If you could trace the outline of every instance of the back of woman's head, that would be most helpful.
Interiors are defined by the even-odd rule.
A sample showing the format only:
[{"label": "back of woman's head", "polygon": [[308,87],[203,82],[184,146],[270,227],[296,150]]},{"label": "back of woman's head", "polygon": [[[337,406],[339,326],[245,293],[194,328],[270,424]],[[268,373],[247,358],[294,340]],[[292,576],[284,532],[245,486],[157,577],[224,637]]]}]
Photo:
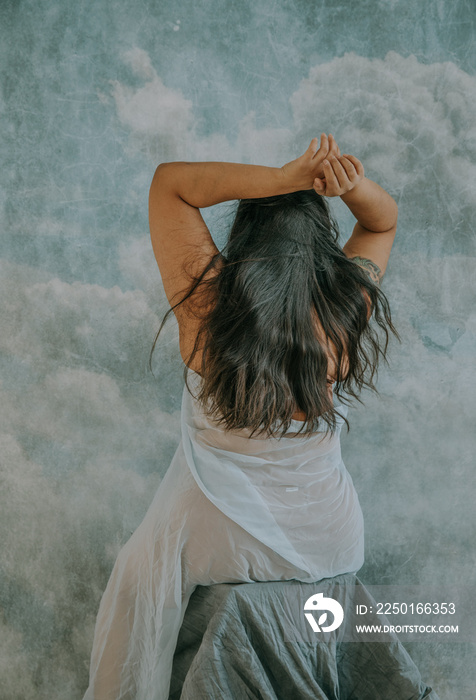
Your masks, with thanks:
[{"label": "back of woman's head", "polygon": [[[293,414],[298,410],[307,415],[301,433],[314,432],[323,421],[332,432],[336,426],[336,413],[329,388],[330,372],[335,383],[337,396],[345,401],[345,395],[357,398],[363,386],[374,388],[373,380],[380,355],[385,356],[388,340],[388,328],[394,331],[386,298],[361,267],[346,257],[338,243],[338,231],[324,199],[311,190],[266,198],[240,201],[226,246],[195,279],[181,303],[191,294],[202,302],[200,327],[194,349],[187,363],[191,363],[199,348],[202,356],[200,392],[197,397],[211,415],[228,429],[248,428],[252,433],[280,436],[289,428]],[[368,321],[370,303],[376,323],[384,332],[383,347],[375,328]]]}]

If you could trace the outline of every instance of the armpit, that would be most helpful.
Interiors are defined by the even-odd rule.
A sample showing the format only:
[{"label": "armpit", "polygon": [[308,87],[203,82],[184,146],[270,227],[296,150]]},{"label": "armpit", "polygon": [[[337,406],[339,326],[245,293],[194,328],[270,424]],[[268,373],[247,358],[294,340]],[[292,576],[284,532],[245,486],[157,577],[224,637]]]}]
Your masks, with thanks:
[{"label": "armpit", "polygon": [[380,284],[380,281],[383,276],[382,272],[378,265],[374,262],[369,259],[358,256],[353,256],[355,257],[350,258],[367,272],[372,281],[376,284]]}]

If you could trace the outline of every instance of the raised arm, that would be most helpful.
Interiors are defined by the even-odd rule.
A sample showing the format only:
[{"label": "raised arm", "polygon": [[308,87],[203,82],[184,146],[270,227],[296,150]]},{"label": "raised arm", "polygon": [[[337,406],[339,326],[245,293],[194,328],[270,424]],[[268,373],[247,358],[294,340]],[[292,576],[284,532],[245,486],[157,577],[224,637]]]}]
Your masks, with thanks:
[{"label": "raised arm", "polygon": [[392,197],[379,185],[365,177],[363,166],[358,159],[350,155],[336,155],[323,162],[324,178],[315,180],[314,187],[317,192],[325,196],[340,196],[357,220],[351,236],[343,248],[346,255],[365,267],[375,281],[379,282],[385,271],[397,229],[398,206]]},{"label": "raised arm", "polygon": [[321,134],[320,145],[316,137],[302,156],[280,168],[221,162],[177,162],[161,164],[156,171],[150,188],[149,205],[149,216],[152,245],[161,274],[166,294],[172,306],[177,301],[189,282],[183,267],[188,262],[194,265],[192,271],[196,272],[204,267],[207,261],[218,252],[199,210],[224,201],[239,199],[264,197],[312,188],[315,178],[323,176],[323,160],[337,152],[338,148],[333,136]]},{"label": "raised arm", "polygon": [[317,138],[313,139],[307,150],[303,155],[280,168],[224,162],[184,162],[162,163],[157,169],[151,187],[151,204],[161,192],[167,196],[178,196],[187,204],[196,208],[204,208],[225,201],[250,198],[258,198],[307,189],[312,189],[315,178],[323,176],[323,160],[338,152],[338,147],[332,135],[322,134],[320,145]]},{"label": "raised arm", "polygon": [[[172,307],[178,302],[190,284],[189,273],[198,274],[218,251],[200,213],[200,209],[229,200],[263,197],[312,189],[325,196],[340,196],[357,218],[357,223],[344,251],[349,257],[359,258],[358,262],[372,271],[377,282],[385,269],[396,228],[396,204],[386,192],[365,177],[360,162],[352,156],[342,156],[332,135],[321,134],[320,144],[316,137],[303,155],[279,168],[223,162],[178,162],[161,164],[156,171],[150,188],[149,205],[150,230],[153,249],[160,270],[165,292]],[[181,353],[184,360],[189,356],[199,324],[191,311],[193,296],[174,310],[179,324]]]},{"label": "raised arm", "polygon": [[[218,251],[198,209],[229,200],[264,197],[312,188],[315,177],[323,177],[323,160],[338,152],[337,144],[331,135],[322,134],[320,144],[316,137],[302,156],[280,168],[220,162],[201,162],[195,163],[179,162],[162,164],[157,168],[150,188],[149,205],[149,217],[152,246],[160,271],[166,295],[172,307],[179,302],[190,283],[189,273],[198,275]],[[181,357],[187,362],[193,347],[200,323],[193,312],[194,295],[174,310],[179,326]],[[200,371],[200,362],[198,358],[192,368]],[[215,274],[216,268],[208,274]]]}]

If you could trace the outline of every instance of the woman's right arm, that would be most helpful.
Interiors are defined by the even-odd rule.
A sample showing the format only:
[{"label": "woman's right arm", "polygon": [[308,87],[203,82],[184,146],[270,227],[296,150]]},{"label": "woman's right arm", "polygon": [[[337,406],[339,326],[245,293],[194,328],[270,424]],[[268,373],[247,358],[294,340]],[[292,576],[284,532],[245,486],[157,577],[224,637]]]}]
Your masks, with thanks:
[{"label": "woman's right arm", "polygon": [[376,183],[365,178],[356,189],[341,197],[357,220],[351,236],[343,248],[346,255],[367,268],[374,281],[379,282],[385,272],[395,237],[397,228],[398,206],[390,195]]},{"label": "woman's right arm", "polygon": [[340,196],[357,220],[351,236],[343,248],[344,253],[366,268],[377,283],[385,272],[397,227],[398,207],[393,198],[379,185],[365,177],[363,166],[358,159],[351,155],[333,156],[324,162],[324,180],[316,180],[314,187],[318,193],[329,197]]}]

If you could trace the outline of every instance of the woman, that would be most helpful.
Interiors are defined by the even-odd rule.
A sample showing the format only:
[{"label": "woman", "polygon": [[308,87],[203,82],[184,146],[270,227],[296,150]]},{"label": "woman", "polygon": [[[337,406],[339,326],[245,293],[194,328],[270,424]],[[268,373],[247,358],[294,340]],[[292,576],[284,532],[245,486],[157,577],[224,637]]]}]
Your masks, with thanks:
[{"label": "woman", "polygon": [[[280,168],[225,163],[168,163],[158,166],[150,190],[150,224],[152,243],[166,293],[179,325],[181,355],[186,366],[182,411],[182,440],[142,524],[120,552],[99,609],[91,663],[91,680],[84,700],[162,700],[168,697],[173,656],[187,603],[196,586],[218,583],[298,579],[307,583],[359,569],[363,562],[363,518],[352,481],[340,458],[339,433],[346,416],[345,395],[356,397],[363,386],[371,386],[379,355],[385,355],[389,329],[394,332],[386,299],[378,285],[386,267],[396,230],[398,206],[387,192],[365,177],[361,162],[352,155],[342,155],[332,135],[321,134],[300,157]],[[200,214],[200,208],[235,199],[240,201],[227,246],[219,253]],[[324,198],[340,196],[358,221],[342,250]],[[384,336],[383,343],[370,320],[372,315]]]}]

